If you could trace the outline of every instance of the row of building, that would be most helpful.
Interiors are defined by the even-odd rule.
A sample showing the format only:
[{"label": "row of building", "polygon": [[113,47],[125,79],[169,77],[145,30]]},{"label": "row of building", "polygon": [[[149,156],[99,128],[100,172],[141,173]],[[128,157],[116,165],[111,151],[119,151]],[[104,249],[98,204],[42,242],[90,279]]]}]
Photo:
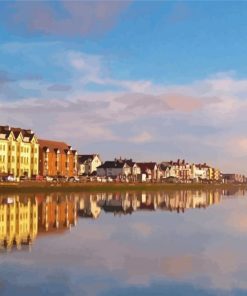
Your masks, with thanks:
[{"label": "row of building", "polygon": [[221,177],[220,170],[215,168],[211,167],[205,163],[203,164],[199,164],[189,163],[184,160],[181,160],[158,163],[154,162],[136,162],[131,159],[120,159],[122,158],[111,161],[107,161],[103,164],[97,168],[97,175],[100,176],[115,177],[120,176],[131,181],[153,181],[155,182],[163,180],[169,180],[172,182],[180,181],[185,182],[191,182],[192,180],[199,181],[219,181]]},{"label": "row of building", "polygon": [[[210,166],[205,163],[201,164],[188,163],[184,160],[171,161],[158,163],[154,162],[137,162],[131,159],[121,159],[121,158],[103,162],[98,154],[81,155],[69,145],[64,142],[55,141],[38,138],[35,133],[31,130],[24,129],[6,126],[0,126],[0,176],[11,174],[14,178],[24,176],[31,178],[33,176],[60,176],[69,177],[81,175],[88,176],[95,176],[107,178],[114,178],[126,181],[152,181],[154,182],[164,180],[187,182],[196,181],[218,181],[224,178],[219,169]],[[225,178],[226,182],[246,182],[245,176],[232,174],[225,174]]]},{"label": "row of building", "polygon": [[17,128],[6,126],[0,126],[0,175],[9,174],[15,177],[25,176],[29,177],[41,175],[42,176],[54,176],[58,175],[67,176],[72,176],[77,175],[77,151],[73,150],[71,146],[63,142],[61,142],[39,139],[32,130]]}]

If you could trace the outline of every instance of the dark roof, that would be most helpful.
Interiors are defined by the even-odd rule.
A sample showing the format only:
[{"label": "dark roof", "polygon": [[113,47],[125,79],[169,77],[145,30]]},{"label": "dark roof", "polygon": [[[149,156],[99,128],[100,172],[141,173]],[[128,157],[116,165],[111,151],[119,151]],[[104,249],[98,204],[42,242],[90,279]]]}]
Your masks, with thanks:
[{"label": "dark roof", "polygon": [[103,169],[112,168],[123,168],[126,163],[124,162],[110,161],[106,161],[105,163],[98,167],[99,168],[105,168]]},{"label": "dark roof", "polygon": [[84,162],[89,160],[93,160],[93,159],[95,156],[95,154],[87,154],[85,155],[78,155],[78,162],[80,163],[84,163]]},{"label": "dark roof", "polygon": [[161,170],[165,170],[170,167],[171,167],[171,164],[168,162],[162,162],[159,166]]},{"label": "dark roof", "polygon": [[198,163],[200,164],[195,164],[196,167],[203,168],[210,168],[210,166],[205,163],[202,164]]},{"label": "dark roof", "polygon": [[145,163],[139,162],[141,163],[137,163],[137,164],[141,169],[142,172],[144,172],[148,169],[150,170],[154,170],[154,168],[157,164],[154,162],[149,162]]},{"label": "dark roof", "polygon": [[23,137],[28,137],[31,141],[34,136],[34,132],[32,130],[28,129],[24,129],[15,127],[5,126],[0,126],[0,133],[5,134],[7,138],[11,132],[13,132],[15,139],[21,134],[19,133],[21,133]]},{"label": "dark roof", "polygon": [[127,161],[123,161],[129,166],[132,167],[136,164],[138,163],[131,161],[133,160],[125,160]]}]

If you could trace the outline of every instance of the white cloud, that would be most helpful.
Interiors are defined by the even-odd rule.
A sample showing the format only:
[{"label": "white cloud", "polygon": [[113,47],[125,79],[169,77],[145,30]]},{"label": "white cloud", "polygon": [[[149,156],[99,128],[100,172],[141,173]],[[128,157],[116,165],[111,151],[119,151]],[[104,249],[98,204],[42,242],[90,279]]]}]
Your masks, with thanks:
[{"label": "white cloud", "polygon": [[153,138],[151,134],[149,132],[145,131],[142,132],[134,137],[130,138],[129,140],[130,142],[139,143],[144,143],[152,141],[152,137]]},{"label": "white cloud", "polygon": [[[109,141],[116,143],[115,149],[124,143],[132,144],[133,154],[135,145],[144,150],[137,153],[150,155],[150,148],[152,143],[160,142],[160,152],[155,145],[153,154],[159,159],[178,157],[189,158],[193,161],[206,161],[229,170],[246,172],[246,166],[242,158],[247,155],[246,132],[247,116],[247,79],[237,79],[234,73],[222,73],[185,85],[166,85],[156,84],[150,81],[135,80],[131,81],[115,79],[110,73],[103,56],[68,50],[64,51],[63,46],[56,43],[51,43],[51,56],[42,56],[54,71],[65,71],[67,75],[66,81],[60,81],[59,85],[65,85],[68,91],[55,92],[48,89],[53,85],[57,85],[52,79],[40,80],[31,80],[26,79],[6,81],[1,89],[0,104],[0,110],[1,124],[19,125],[25,127],[30,127],[43,137],[59,138],[78,143],[80,139],[94,150],[94,143],[105,143]],[[31,47],[35,49],[43,45],[33,44],[23,46],[29,54],[26,59],[30,58],[34,67],[39,67],[41,61],[34,59]],[[2,44],[0,50],[6,52],[6,46],[12,48],[18,45]],[[97,88],[88,90],[88,86],[93,83]],[[103,86],[105,90],[99,91],[96,86]],[[44,49],[48,50],[50,44],[46,43]],[[19,53],[12,50],[13,57]],[[112,157],[118,152],[112,150]],[[107,151],[110,156],[111,147]],[[149,149],[144,145],[149,143]],[[126,154],[132,153],[126,149]]]}]

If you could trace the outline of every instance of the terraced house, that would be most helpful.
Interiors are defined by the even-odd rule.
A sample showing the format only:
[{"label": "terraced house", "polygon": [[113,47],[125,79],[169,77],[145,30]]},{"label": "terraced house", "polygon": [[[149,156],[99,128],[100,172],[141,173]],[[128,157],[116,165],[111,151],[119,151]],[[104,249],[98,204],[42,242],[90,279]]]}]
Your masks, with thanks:
[{"label": "terraced house", "polygon": [[30,177],[38,174],[39,145],[36,136],[33,131],[25,129],[18,128],[6,126],[0,126],[0,175],[11,174],[15,177],[26,176]]},{"label": "terraced house", "polygon": [[43,176],[62,176],[69,177],[77,175],[77,151],[72,149],[72,147],[67,144],[63,142],[39,139],[38,141],[40,146],[39,149],[39,174]]}]

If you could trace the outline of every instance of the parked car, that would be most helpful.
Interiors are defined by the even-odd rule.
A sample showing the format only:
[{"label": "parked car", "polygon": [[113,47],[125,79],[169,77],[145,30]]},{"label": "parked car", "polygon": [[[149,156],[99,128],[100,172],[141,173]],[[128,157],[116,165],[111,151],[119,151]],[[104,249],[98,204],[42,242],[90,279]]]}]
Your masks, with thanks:
[{"label": "parked car", "polygon": [[21,181],[25,181],[29,180],[28,176],[20,176],[19,180]]},{"label": "parked car", "polygon": [[66,180],[69,182],[80,182],[80,181],[79,177],[75,176],[71,176],[73,177],[70,177]]},{"label": "parked car", "polygon": [[53,181],[53,177],[49,176],[46,176],[45,179],[47,182],[52,182]]},{"label": "parked car", "polygon": [[35,180],[38,181],[43,181],[44,179],[44,177],[40,175],[36,175],[38,176],[35,176]]},{"label": "parked car", "polygon": [[5,177],[5,181],[10,182],[15,182],[16,180],[16,179],[13,175],[9,175]]}]

